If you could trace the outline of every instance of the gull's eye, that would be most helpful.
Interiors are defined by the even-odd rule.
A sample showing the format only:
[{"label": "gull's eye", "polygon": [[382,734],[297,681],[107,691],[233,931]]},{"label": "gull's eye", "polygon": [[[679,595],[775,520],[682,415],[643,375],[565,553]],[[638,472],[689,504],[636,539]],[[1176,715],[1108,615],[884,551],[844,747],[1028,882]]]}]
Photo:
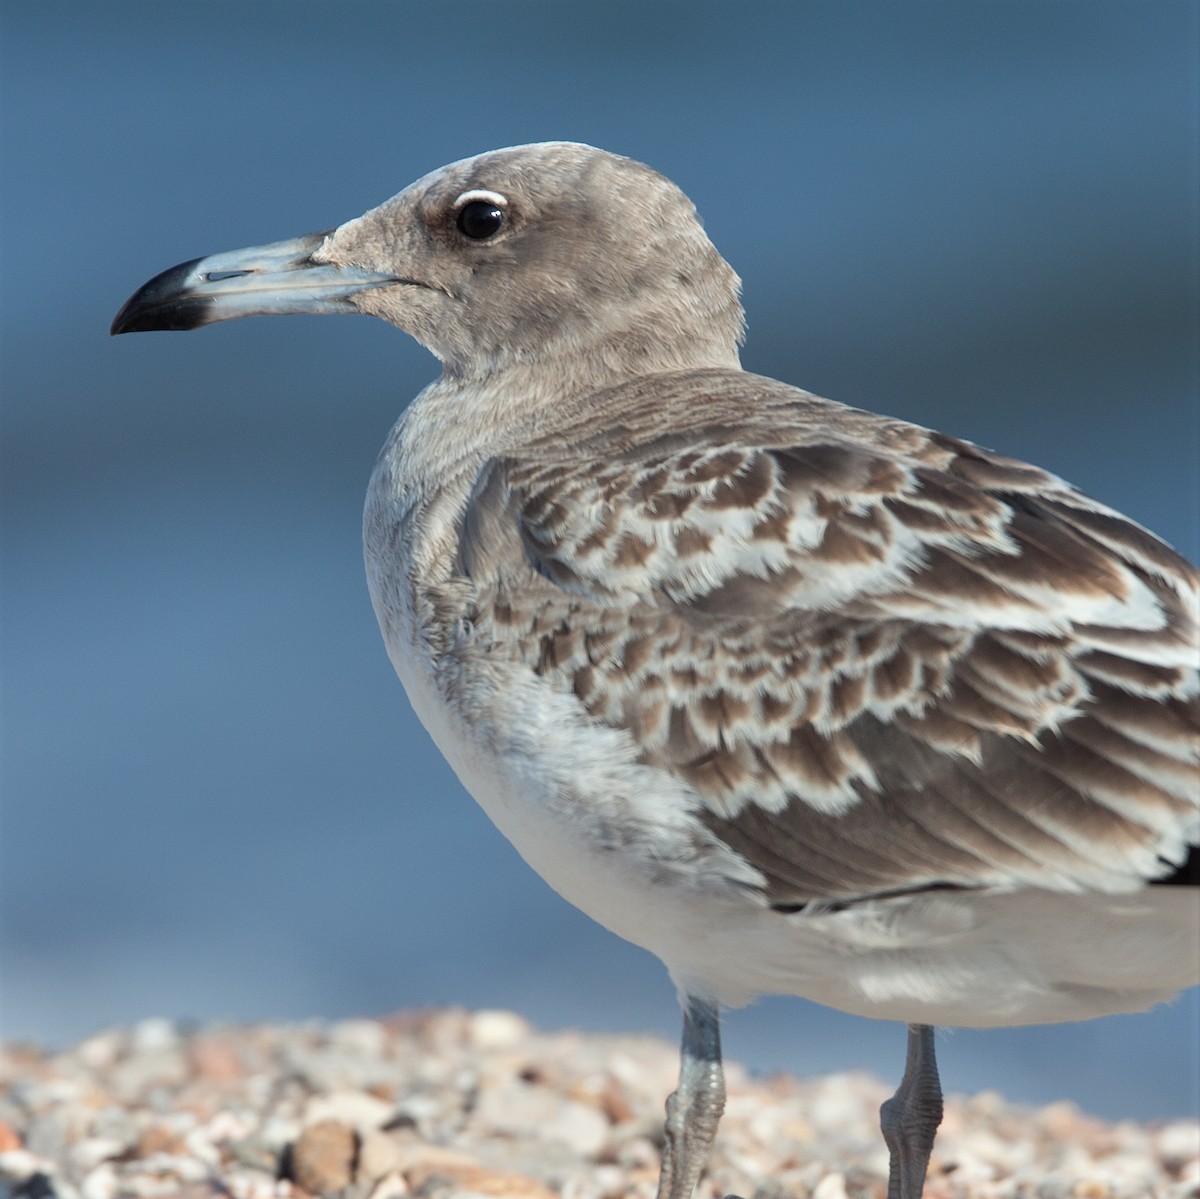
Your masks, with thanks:
[{"label": "gull's eye", "polygon": [[504,219],[504,211],[491,201],[479,199],[466,203],[459,212],[457,219],[457,227],[464,236],[474,240],[482,240],[494,236],[502,227]]}]

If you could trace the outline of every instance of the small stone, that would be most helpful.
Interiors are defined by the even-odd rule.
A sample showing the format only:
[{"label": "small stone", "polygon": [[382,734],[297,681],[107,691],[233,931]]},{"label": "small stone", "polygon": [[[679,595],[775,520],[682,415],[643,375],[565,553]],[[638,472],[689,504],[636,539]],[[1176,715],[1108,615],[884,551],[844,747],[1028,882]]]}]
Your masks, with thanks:
[{"label": "small stone", "polygon": [[260,1137],[250,1137],[245,1139],[227,1143],[224,1148],[233,1160],[245,1166],[268,1173],[275,1172],[279,1158],[278,1147],[270,1145]]},{"label": "small stone", "polygon": [[244,1113],[222,1110],[218,1112],[203,1126],[194,1131],[202,1136],[207,1142],[212,1143],[242,1139],[250,1135],[255,1125]]},{"label": "small stone", "polygon": [[174,1024],[169,1020],[161,1018],[151,1018],[140,1021],[133,1029],[133,1046],[136,1052],[150,1053],[174,1050],[178,1046],[179,1036]]},{"label": "small stone", "polygon": [[837,1172],[825,1175],[818,1183],[812,1192],[812,1199],[847,1199],[846,1180],[844,1174]]},{"label": "small stone", "polygon": [[[48,1169],[50,1164],[47,1160],[25,1148],[18,1148],[0,1153],[0,1176],[21,1183],[25,1183],[36,1175]],[[28,1187],[21,1187],[23,1192]]]},{"label": "small stone", "polygon": [[1178,1121],[1167,1125],[1158,1132],[1157,1139],[1159,1153],[1169,1160],[1183,1163],[1200,1156],[1200,1129],[1194,1121]]},{"label": "small stone", "polygon": [[463,1151],[426,1143],[406,1144],[397,1141],[398,1167],[412,1186],[414,1177],[441,1171],[444,1166],[456,1168],[478,1165],[475,1159]]},{"label": "small stone", "polygon": [[550,1087],[537,1084],[520,1084],[497,1087],[481,1093],[472,1119],[483,1125],[515,1136],[526,1137],[536,1136],[544,1141],[560,1141],[582,1157],[594,1157],[608,1144],[611,1125],[605,1115],[595,1107],[567,1098]]},{"label": "small stone", "polygon": [[335,1091],[313,1096],[305,1106],[304,1123],[314,1124],[326,1121],[335,1121],[348,1125],[361,1132],[379,1127],[388,1121],[395,1111],[391,1105],[361,1091]]},{"label": "small stone", "polygon": [[114,1199],[118,1192],[119,1186],[115,1167],[109,1162],[105,1162],[86,1174],[80,1186],[81,1199]]},{"label": "small stone", "polygon": [[608,1144],[610,1124],[606,1116],[595,1108],[578,1102],[566,1101],[561,1104],[561,1109],[556,1118],[548,1124],[544,1132],[549,1139],[557,1139],[567,1145],[576,1153],[585,1158],[595,1158]]},{"label": "small stone", "polygon": [[620,1143],[616,1148],[615,1159],[618,1164],[628,1171],[643,1169],[658,1168],[660,1161],[660,1152],[651,1140],[643,1136],[633,1136]]},{"label": "small stone", "polygon": [[302,1124],[292,1119],[278,1115],[269,1115],[263,1122],[256,1137],[264,1144],[279,1152],[287,1145],[298,1138],[302,1129]]},{"label": "small stone", "polygon": [[469,1020],[467,1034],[471,1045],[476,1049],[488,1050],[508,1048],[529,1038],[532,1034],[531,1026],[518,1014],[505,1010],[484,1010],[474,1013]]},{"label": "small stone", "polygon": [[425,1173],[416,1168],[407,1173],[409,1183],[413,1190],[431,1199],[452,1194],[458,1196],[465,1192],[505,1199],[557,1199],[557,1195],[544,1184],[524,1175],[474,1165],[458,1166],[444,1163]]},{"label": "small stone", "polygon": [[68,1159],[73,1170],[86,1175],[101,1163],[122,1155],[128,1147],[125,1143],[115,1139],[99,1137],[86,1137],[74,1143],[68,1153]]},{"label": "small stone", "polygon": [[290,1164],[290,1178],[309,1193],[319,1194],[344,1188],[352,1182],[358,1143],[357,1136],[352,1128],[335,1120],[324,1120],[306,1127],[292,1146]]},{"label": "small stone", "polygon": [[618,1081],[609,1074],[598,1097],[600,1108],[611,1124],[616,1125],[628,1123],[636,1118],[636,1111],[623,1092]]},{"label": "small stone", "polygon": [[409,1194],[409,1189],[402,1175],[397,1172],[392,1172],[382,1177],[370,1193],[369,1199],[398,1199]]},{"label": "small stone", "polygon": [[231,1082],[241,1079],[246,1073],[244,1062],[229,1041],[219,1036],[207,1036],[196,1039],[188,1048],[188,1058],[192,1071],[197,1078],[220,1082]]},{"label": "small stone", "polygon": [[395,1137],[377,1129],[371,1129],[362,1134],[359,1147],[357,1176],[360,1181],[364,1180],[373,1181],[397,1172],[401,1169],[404,1163],[405,1149]]},{"label": "small stone", "polygon": [[596,1188],[602,1196],[619,1196],[624,1194],[626,1190],[624,1172],[615,1165],[599,1165],[592,1172],[592,1179]]},{"label": "small stone", "polygon": [[388,1038],[387,1030],[377,1021],[363,1019],[339,1021],[330,1029],[330,1040],[335,1049],[373,1059],[378,1059],[384,1056]]},{"label": "small stone", "polygon": [[184,1148],[184,1140],[179,1133],[160,1125],[151,1125],[133,1142],[132,1158],[152,1157],[157,1153],[180,1153]]},{"label": "small stone", "polygon": [[101,1071],[112,1066],[119,1056],[122,1037],[115,1031],[108,1031],[93,1036],[80,1043],[75,1052],[86,1066],[95,1071]]}]

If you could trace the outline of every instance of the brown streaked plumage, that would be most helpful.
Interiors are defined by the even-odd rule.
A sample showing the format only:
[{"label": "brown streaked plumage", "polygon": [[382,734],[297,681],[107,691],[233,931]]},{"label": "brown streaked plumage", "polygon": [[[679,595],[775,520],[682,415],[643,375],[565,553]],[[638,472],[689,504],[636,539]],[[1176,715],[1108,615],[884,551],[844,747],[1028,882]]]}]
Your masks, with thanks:
[{"label": "brown streaked plumage", "polygon": [[446,369],[397,423],[374,471],[364,521],[368,580],[389,652],[418,713],[466,785],[523,855],[556,889],[615,931],[661,956],[685,999],[683,1069],[668,1111],[660,1199],[687,1199],[699,1177],[723,1104],[717,1007],[766,991],[804,995],[849,1011],[911,1023],[906,1076],[881,1117],[891,1154],[890,1199],[918,1197],[941,1107],[930,1025],[1059,1021],[1145,1008],[1200,980],[1194,864],[1200,833],[1200,575],[1153,535],[1044,471],[927,429],[843,406],[740,370],[738,279],[706,238],[688,198],[650,168],[582,145],[551,143],[493,152],[447,166],[333,232],[187,263],[152,280],[121,309],[113,331],[189,327],[258,312],[360,311],[388,319],[432,349]]},{"label": "brown streaked plumage", "polygon": [[[655,376],[653,406],[644,381],[601,396],[607,427],[577,443],[574,428],[554,429],[489,467],[510,518],[489,526],[498,540],[484,549],[473,527],[460,544],[464,573],[475,582],[466,615],[489,647],[579,697],[595,719],[633,732],[642,760],[684,776],[702,797],[705,823],[763,872],[771,901],[792,904],[949,885],[1130,889],[1173,870],[1195,832],[1198,716],[1188,641],[1197,598],[1197,572],[1153,537],[1045,472],[952,439],[847,409],[744,374],[711,372]],[[663,429],[710,449],[662,451],[657,437]],[[1153,746],[1135,729],[1169,712]],[[487,573],[473,568],[480,558],[508,563]],[[789,841],[785,867],[774,847]],[[1116,683],[1123,702],[1107,707]]]}]

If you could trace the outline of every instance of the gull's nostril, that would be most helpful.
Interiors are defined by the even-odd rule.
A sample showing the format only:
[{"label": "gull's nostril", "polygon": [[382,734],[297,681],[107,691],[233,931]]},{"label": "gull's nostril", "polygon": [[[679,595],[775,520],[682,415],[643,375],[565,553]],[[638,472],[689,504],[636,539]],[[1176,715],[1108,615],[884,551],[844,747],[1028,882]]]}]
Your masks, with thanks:
[{"label": "gull's nostril", "polygon": [[250,270],[230,270],[226,271],[214,271],[205,273],[203,277],[206,282],[217,282],[232,278],[241,277],[254,273]]}]

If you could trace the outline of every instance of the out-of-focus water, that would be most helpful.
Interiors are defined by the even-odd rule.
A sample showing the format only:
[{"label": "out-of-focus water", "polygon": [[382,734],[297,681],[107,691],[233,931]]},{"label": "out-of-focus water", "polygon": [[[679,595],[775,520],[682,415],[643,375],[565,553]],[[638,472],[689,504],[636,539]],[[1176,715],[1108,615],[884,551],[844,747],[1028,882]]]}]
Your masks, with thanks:
[{"label": "out-of-focus water", "polygon": [[[3,1017],[6,1034],[63,1041],[151,1014],[247,1019],[367,1014],[434,1002],[514,1007],[543,1024],[676,1031],[674,1004],[662,967],[576,914],[533,876],[466,797],[412,717],[379,642],[360,573],[358,514],[373,456],[402,405],[436,372],[433,360],[393,329],[367,321],[241,321],[198,333],[108,340],[107,321],[135,285],[182,258],[331,227],[443,162],[498,145],[549,138],[581,139],[641,158],[676,179],[699,205],[714,240],[747,281],[747,366],[845,401],[932,425],[1046,464],[1197,556],[1197,30],[1191,3],[756,3],[550,2],[468,6],[406,3],[37,3],[0,9],[3,104],[3,869]],[[1064,1027],[948,1034],[940,1051],[948,1089],[999,1088],[1029,1102],[1069,1096],[1102,1115],[1163,1116],[1197,1111],[1200,1009],[1195,992],[1153,1014]],[[727,1051],[759,1068],[901,1070],[902,1030],[774,998],[728,1018]]]}]

